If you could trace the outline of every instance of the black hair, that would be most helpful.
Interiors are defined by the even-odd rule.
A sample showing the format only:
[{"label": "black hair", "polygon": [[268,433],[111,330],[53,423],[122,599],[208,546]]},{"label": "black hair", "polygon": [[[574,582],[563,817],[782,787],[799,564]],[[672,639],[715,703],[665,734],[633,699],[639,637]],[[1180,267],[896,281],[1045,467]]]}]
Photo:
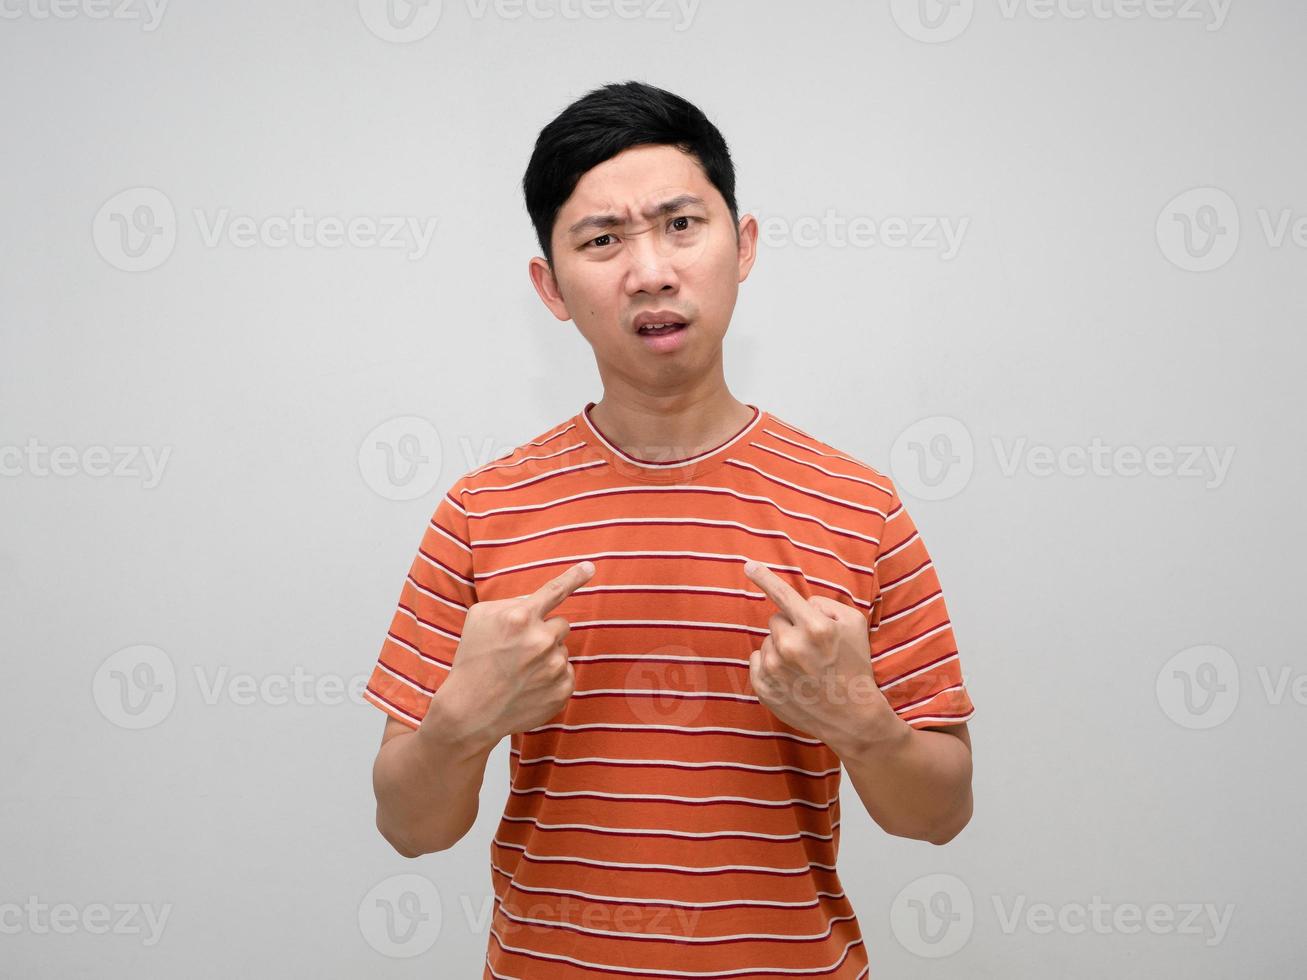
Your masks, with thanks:
[{"label": "black hair", "polygon": [[695,105],[670,92],[643,82],[629,81],[597,87],[568,106],[540,131],[522,182],[526,206],[544,257],[552,268],[551,235],[557,215],[585,172],[628,148],[646,144],[669,144],[696,157],[707,177],[724,198],[734,225],[738,229],[734,168],[726,141],[715,125]]}]

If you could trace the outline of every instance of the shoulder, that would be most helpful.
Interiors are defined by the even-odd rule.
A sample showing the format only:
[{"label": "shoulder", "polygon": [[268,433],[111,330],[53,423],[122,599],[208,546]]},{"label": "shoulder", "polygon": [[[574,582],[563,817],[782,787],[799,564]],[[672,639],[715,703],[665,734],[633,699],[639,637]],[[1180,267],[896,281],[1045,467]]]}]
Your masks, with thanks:
[{"label": "shoulder", "polygon": [[779,458],[784,456],[803,466],[823,488],[859,488],[858,498],[885,510],[898,504],[897,490],[892,479],[884,470],[873,465],[858,456],[814,435],[773,413],[769,413],[769,419],[761,434],[766,437],[765,450]]},{"label": "shoulder", "polygon": [[568,417],[538,432],[487,462],[466,471],[454,480],[448,494],[458,501],[466,494],[489,488],[501,488],[523,480],[528,480],[545,470],[564,464],[568,454],[578,452],[585,444],[576,431],[575,418]]}]

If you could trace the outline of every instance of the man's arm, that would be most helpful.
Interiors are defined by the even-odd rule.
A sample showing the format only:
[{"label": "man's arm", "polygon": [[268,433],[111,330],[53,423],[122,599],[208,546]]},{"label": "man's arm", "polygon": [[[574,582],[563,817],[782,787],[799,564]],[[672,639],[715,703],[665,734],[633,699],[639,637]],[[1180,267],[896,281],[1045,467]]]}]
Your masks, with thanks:
[{"label": "man's arm", "polygon": [[417,729],[388,716],[381,746],[373,766],[373,782],[377,803],[376,825],[384,838],[403,856],[413,858],[452,847],[472,828],[478,812],[479,795],[488,758],[496,743],[470,727],[463,706],[454,699],[455,689],[447,685],[433,697],[428,712]]},{"label": "man's arm", "polygon": [[886,732],[872,732],[830,745],[843,763],[867,811],[887,833],[941,845],[953,839],[968,823],[973,811],[971,741],[966,723],[937,728],[914,728],[900,719]]}]

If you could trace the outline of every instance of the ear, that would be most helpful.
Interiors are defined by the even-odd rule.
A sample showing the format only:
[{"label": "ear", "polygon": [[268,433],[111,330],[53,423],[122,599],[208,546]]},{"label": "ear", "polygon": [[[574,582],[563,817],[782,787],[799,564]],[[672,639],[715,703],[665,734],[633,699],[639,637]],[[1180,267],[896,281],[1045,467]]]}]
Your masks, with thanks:
[{"label": "ear", "polygon": [[553,271],[543,257],[532,257],[529,261],[529,276],[536,291],[545,305],[556,318],[562,321],[567,321],[572,319]]},{"label": "ear", "polygon": [[740,218],[738,233],[739,244],[738,246],[739,282],[744,282],[747,278],[757,256],[757,240],[759,232],[759,227],[756,218],[749,213]]}]

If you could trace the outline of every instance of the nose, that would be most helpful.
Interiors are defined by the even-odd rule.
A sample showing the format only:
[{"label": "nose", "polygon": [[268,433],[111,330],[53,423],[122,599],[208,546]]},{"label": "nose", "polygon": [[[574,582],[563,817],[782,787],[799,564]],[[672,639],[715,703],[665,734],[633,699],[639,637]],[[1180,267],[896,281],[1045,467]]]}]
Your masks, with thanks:
[{"label": "nose", "polygon": [[656,233],[629,235],[626,255],[628,263],[626,276],[628,292],[633,294],[639,292],[658,293],[669,289],[675,291],[679,286],[679,275],[672,255],[665,249],[661,248]]}]

